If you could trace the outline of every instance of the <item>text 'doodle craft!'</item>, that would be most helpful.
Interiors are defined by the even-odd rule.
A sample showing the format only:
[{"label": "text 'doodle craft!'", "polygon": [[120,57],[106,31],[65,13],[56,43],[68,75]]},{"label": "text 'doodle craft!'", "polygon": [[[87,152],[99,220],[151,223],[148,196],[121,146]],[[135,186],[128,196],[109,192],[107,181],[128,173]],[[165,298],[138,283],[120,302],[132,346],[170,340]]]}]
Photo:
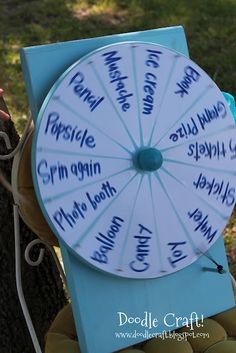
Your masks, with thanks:
[{"label": "text 'doodle craft!'", "polygon": [[57,236],[84,261],[96,268],[117,276],[140,279],[161,277],[180,270],[194,262],[215,243],[225,226],[235,204],[235,169],[233,163],[236,156],[236,142],[232,115],[223,94],[205,72],[188,58],[174,51],[159,45],[142,42],[125,42],[107,46],[92,52],[75,63],[59,78],[50,91],[41,109],[37,122],[34,142],[33,171],[37,191],[44,214]]}]

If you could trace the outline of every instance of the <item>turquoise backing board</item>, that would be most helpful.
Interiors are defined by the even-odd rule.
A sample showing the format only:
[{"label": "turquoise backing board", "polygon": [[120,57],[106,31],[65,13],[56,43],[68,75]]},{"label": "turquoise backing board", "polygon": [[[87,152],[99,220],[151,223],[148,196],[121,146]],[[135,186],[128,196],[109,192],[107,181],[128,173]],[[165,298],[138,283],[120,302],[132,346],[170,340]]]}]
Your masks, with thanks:
[{"label": "turquoise backing board", "polygon": [[[203,268],[214,268],[213,264],[207,257],[203,256],[192,265],[172,275],[150,280],[134,280],[115,277],[95,270],[84,264],[61,242],[61,246],[78,336],[82,353],[108,353],[150,338],[148,335],[159,333],[169,329],[173,330],[177,327],[176,322],[169,328],[164,324],[163,320],[166,314],[174,313],[170,318],[175,316],[188,317],[193,311],[199,315],[210,316],[234,306],[234,299],[223,241],[222,237],[213,246],[210,251],[210,255],[225,267],[226,272],[221,275],[214,271],[204,271]],[[105,45],[128,40],[148,41],[167,46],[189,56],[183,27],[171,27],[162,29],[96,38],[56,44],[25,48],[21,50],[22,67],[33,118],[35,122],[39,109],[47,93],[57,78],[74,62],[89,52]],[[126,324],[120,327],[117,312],[124,312],[129,316],[144,317],[144,312],[151,313],[152,317],[158,319],[158,326],[149,329],[137,324]],[[119,333],[124,333],[126,337],[118,337]],[[127,337],[133,332],[133,337]]]}]

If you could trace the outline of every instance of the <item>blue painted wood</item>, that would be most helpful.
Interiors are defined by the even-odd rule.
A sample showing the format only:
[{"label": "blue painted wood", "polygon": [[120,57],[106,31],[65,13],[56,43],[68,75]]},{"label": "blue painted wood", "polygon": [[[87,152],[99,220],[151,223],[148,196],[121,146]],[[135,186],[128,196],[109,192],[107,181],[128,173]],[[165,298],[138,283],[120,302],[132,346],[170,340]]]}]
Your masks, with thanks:
[{"label": "blue painted wood", "polygon": [[[145,335],[160,332],[169,328],[162,322],[168,312],[180,317],[189,316],[191,312],[196,312],[200,315],[209,316],[227,309],[234,305],[234,301],[225,253],[223,240],[219,239],[210,250],[211,256],[224,265],[227,273],[220,275],[215,272],[203,271],[203,267],[215,267],[204,255],[192,265],[177,273],[159,279],[145,280],[133,280],[114,277],[95,270],[79,261],[68,248],[61,244],[62,251],[78,336],[82,353],[108,353],[147,339]],[[48,91],[57,78],[64,72],[67,67],[84,55],[102,46],[117,42],[131,40],[149,41],[154,43],[161,44],[176,50],[188,56],[188,51],[184,32],[182,26],[162,29],[153,30],[77,41],[25,48],[21,50],[22,67],[32,113],[35,122],[39,109]],[[118,312],[123,312],[130,316],[143,317],[144,312],[148,312],[159,320],[159,326],[148,330],[140,325],[129,325],[119,326]],[[135,333],[135,328],[137,333],[143,334],[144,336],[118,338],[115,333]],[[174,329],[175,325],[169,329]]]},{"label": "blue painted wood", "polygon": [[[214,268],[205,255],[192,265],[177,273],[157,279],[141,280],[115,278],[100,271],[95,271],[90,267],[78,262],[77,258],[63,246],[62,251],[66,272],[69,277],[70,292],[79,338],[84,340],[80,342],[83,353],[108,353],[145,340],[164,330],[173,330],[178,327],[175,322],[176,317],[190,317],[191,313],[195,312],[199,315],[210,316],[234,306],[234,300],[232,295],[231,282],[228,273],[220,275],[216,272],[205,272],[203,268]],[[145,312],[151,313],[153,319],[158,318],[158,327],[147,328],[137,324],[126,324],[119,327],[119,317],[118,312],[125,312],[127,316],[143,318]],[[213,246],[210,253],[213,258],[219,259],[224,268],[228,269],[224,248],[223,240],[221,237]],[[169,327],[164,324],[165,316],[168,324],[173,326]],[[122,334],[135,336],[122,338]],[[171,312],[175,316],[169,315]]]}]

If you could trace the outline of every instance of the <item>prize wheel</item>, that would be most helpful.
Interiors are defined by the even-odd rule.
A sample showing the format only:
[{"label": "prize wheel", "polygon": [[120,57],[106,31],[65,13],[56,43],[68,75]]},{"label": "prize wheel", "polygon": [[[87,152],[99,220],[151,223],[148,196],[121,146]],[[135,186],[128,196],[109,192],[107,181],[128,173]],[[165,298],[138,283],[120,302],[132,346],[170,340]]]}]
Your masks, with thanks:
[{"label": "prize wheel", "polygon": [[82,260],[98,269],[119,276],[131,278],[156,278],[181,270],[195,261],[211,247],[221,234],[233,209],[235,201],[235,171],[233,166],[236,155],[236,142],[232,114],[221,91],[203,70],[188,58],[174,51],[156,44],[139,42],[124,42],[101,48],[80,59],[67,69],[50,90],[43,104],[38,117],[34,139],[32,168],[36,192],[45,217],[55,234]]}]

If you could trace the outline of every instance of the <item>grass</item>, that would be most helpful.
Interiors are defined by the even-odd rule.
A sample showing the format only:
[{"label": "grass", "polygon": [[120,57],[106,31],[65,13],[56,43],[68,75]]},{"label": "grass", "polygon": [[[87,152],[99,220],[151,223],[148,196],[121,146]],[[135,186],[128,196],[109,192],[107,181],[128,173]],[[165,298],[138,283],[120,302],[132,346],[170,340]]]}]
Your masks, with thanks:
[{"label": "grass", "polygon": [[[23,129],[27,117],[28,105],[20,64],[19,51],[21,47],[104,35],[109,34],[136,31],[182,24],[185,29],[191,58],[199,64],[216,82],[220,89],[236,95],[236,43],[235,39],[236,29],[236,0],[197,0],[193,1],[185,0],[102,0],[98,1],[86,0],[0,0],[0,86],[5,88],[7,102],[19,132]],[[227,246],[230,262],[236,267],[236,261],[234,251],[236,244],[236,238],[235,215],[230,221],[225,232]]]}]

